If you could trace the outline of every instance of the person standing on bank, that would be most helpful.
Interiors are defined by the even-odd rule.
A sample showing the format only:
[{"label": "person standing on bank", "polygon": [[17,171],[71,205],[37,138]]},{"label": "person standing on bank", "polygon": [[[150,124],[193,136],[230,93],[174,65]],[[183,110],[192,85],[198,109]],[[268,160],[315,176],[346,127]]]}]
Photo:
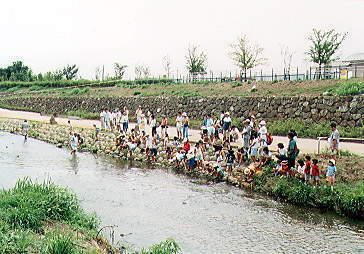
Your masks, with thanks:
[{"label": "person standing on bank", "polygon": [[183,139],[188,139],[189,121],[189,119],[186,112],[183,112],[182,115],[183,129],[182,133],[183,131],[182,135],[183,133]]},{"label": "person standing on bank", "polygon": [[297,144],[294,138],[294,134],[290,132],[291,133],[288,133],[289,142],[288,147],[287,155],[288,161],[288,167],[290,168],[294,168],[295,166],[295,160],[298,155],[299,151],[297,147]]},{"label": "person standing on bank", "polygon": [[338,130],[337,127],[336,123],[331,123],[331,128],[332,132],[329,138],[329,143],[331,151],[331,158],[336,161],[337,157],[336,156],[338,155],[339,151],[339,145],[340,135]]}]

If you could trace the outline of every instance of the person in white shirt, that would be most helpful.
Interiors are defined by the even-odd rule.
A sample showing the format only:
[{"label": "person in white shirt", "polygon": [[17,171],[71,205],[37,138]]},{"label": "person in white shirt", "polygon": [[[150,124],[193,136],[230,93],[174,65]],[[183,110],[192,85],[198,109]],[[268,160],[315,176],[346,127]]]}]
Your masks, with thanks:
[{"label": "person in white shirt", "polygon": [[151,117],[150,124],[151,129],[152,137],[155,137],[157,133],[157,121],[154,115],[152,113]]},{"label": "person in white shirt", "polygon": [[24,121],[21,126],[23,137],[24,135],[24,139],[26,142],[27,138],[29,129],[29,124],[27,120],[24,120]]},{"label": "person in white shirt", "polygon": [[128,116],[126,111],[124,111],[122,116],[121,117],[120,122],[122,126],[122,130],[125,134],[128,130],[128,120],[129,122]]},{"label": "person in white shirt", "polygon": [[259,125],[259,129],[258,134],[260,142],[260,146],[262,147],[266,147],[268,146],[267,141],[267,135],[268,131],[267,133],[266,122],[263,120],[262,120]]},{"label": "person in white shirt", "polygon": [[143,113],[140,105],[136,111],[137,125],[139,126],[141,123],[141,121]]},{"label": "person in white shirt", "polygon": [[176,121],[177,137],[178,139],[182,139],[183,122],[183,118],[181,112],[179,112],[176,117]]},{"label": "person in white shirt", "polygon": [[111,114],[109,110],[107,108],[105,114],[104,118],[105,124],[105,129],[110,130],[110,126]]}]

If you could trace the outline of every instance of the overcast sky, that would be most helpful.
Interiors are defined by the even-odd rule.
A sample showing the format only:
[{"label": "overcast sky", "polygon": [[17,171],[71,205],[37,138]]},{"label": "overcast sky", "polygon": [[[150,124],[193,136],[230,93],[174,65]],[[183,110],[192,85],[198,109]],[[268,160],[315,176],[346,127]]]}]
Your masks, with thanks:
[{"label": "overcast sky", "polygon": [[268,60],[267,64],[261,68],[269,72],[270,68],[283,69],[282,58],[280,52],[283,44],[294,50],[293,65],[303,69],[309,66],[304,53],[308,46],[307,36],[315,28],[329,29],[333,28],[340,32],[349,32],[348,36],[340,52],[343,57],[359,52],[364,52],[364,0],[228,0],[222,1],[210,0],[48,0],[2,0],[0,12],[0,66],[3,67],[17,60],[22,60],[37,73],[60,68],[67,64],[77,64],[80,69],[80,75],[85,78],[93,78],[96,66],[105,65],[106,72],[112,74],[113,63],[118,62],[128,65],[127,77],[134,77],[134,65],[143,64],[150,66],[152,73],[157,76],[163,74],[163,56],[170,55],[173,72],[186,73],[185,56],[189,44],[199,45],[208,54],[208,69],[216,73],[235,73],[236,69],[228,56],[229,45],[235,41],[239,35],[246,34],[251,41],[259,43],[264,49],[264,55]]}]

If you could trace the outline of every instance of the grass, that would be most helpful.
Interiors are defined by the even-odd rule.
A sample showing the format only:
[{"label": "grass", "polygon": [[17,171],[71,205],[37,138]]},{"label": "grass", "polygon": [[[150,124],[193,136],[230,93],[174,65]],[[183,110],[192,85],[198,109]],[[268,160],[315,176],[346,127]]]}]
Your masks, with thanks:
[{"label": "grass", "polygon": [[99,118],[99,113],[92,112],[88,112],[83,110],[77,110],[73,111],[68,111],[67,114],[69,116],[74,116],[79,117],[85,119],[99,119],[100,117]]},{"label": "grass", "polygon": [[[326,137],[331,134],[330,122],[317,122],[310,120],[305,121],[298,119],[291,119],[289,120],[280,120],[267,123],[268,131],[275,135],[286,136],[291,129],[295,129],[299,137],[309,137],[307,138]],[[340,136],[343,137],[349,137],[353,138],[358,137],[364,137],[364,126],[360,127],[347,127],[339,126]]]},{"label": "grass", "polygon": [[340,84],[339,87],[334,90],[334,94],[341,96],[355,95],[364,94],[364,82],[358,82],[352,81],[354,82],[345,82]]},{"label": "grass", "polygon": [[[232,82],[228,83],[198,82],[186,84],[184,83],[172,83],[169,81],[150,79],[152,80],[126,81],[113,81],[104,86],[101,83],[89,84],[90,87],[88,92],[81,91],[82,88],[66,88],[69,86],[46,86],[47,89],[37,91],[33,90],[31,94],[23,92],[23,96],[68,96],[103,97],[154,96],[254,96],[312,96],[357,94],[357,89],[362,90],[363,79],[354,79],[346,81],[338,80],[321,80],[299,81],[279,81],[269,82],[263,81],[251,82]],[[27,87],[35,86],[44,87],[44,85],[33,83]],[[16,89],[14,95],[20,95]],[[85,86],[89,83],[81,83]],[[257,89],[251,89],[254,85]],[[342,93],[340,89],[344,89]],[[336,89],[339,89],[336,94]]]},{"label": "grass", "polygon": [[[305,206],[317,207],[317,208],[334,210],[340,214],[359,219],[364,219],[364,180],[356,180],[349,183],[345,183],[339,180],[337,184],[332,188],[325,184],[314,186],[310,184],[306,184],[297,178],[277,177],[273,176],[272,165],[264,170],[262,175],[254,177],[253,188],[255,190],[286,201],[296,205]],[[341,167],[337,173],[340,174]]]},{"label": "grass", "polygon": [[[76,195],[67,189],[58,186],[50,182],[38,183],[34,183],[28,179],[24,179],[17,182],[12,189],[0,191],[0,253],[83,253],[77,244],[79,240],[76,241],[76,231],[88,237],[95,237],[99,223],[95,215],[86,214],[80,205]],[[62,230],[56,227],[57,224],[62,225]]]}]

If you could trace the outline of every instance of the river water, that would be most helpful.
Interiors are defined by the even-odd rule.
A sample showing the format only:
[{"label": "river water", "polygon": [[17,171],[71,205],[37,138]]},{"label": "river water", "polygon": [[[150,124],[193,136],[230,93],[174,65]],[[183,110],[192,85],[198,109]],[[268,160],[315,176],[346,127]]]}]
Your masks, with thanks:
[{"label": "river water", "polygon": [[71,188],[79,197],[84,208],[90,212],[95,211],[101,219],[103,225],[116,225],[115,238],[124,242],[133,243],[136,247],[147,246],[170,237],[175,239],[181,246],[184,253],[299,253],[364,253],[364,222],[355,221],[332,214],[323,214],[314,209],[300,208],[241,190],[223,183],[210,185],[198,185],[188,178],[158,169],[136,168],[116,161],[110,158],[97,158],[90,154],[77,154],[77,158],[72,158],[66,149],[59,149],[54,146],[31,138],[24,144],[23,137],[6,133],[0,131],[0,188],[11,188],[19,178],[29,177],[35,180],[42,181],[49,178],[58,184]]}]

